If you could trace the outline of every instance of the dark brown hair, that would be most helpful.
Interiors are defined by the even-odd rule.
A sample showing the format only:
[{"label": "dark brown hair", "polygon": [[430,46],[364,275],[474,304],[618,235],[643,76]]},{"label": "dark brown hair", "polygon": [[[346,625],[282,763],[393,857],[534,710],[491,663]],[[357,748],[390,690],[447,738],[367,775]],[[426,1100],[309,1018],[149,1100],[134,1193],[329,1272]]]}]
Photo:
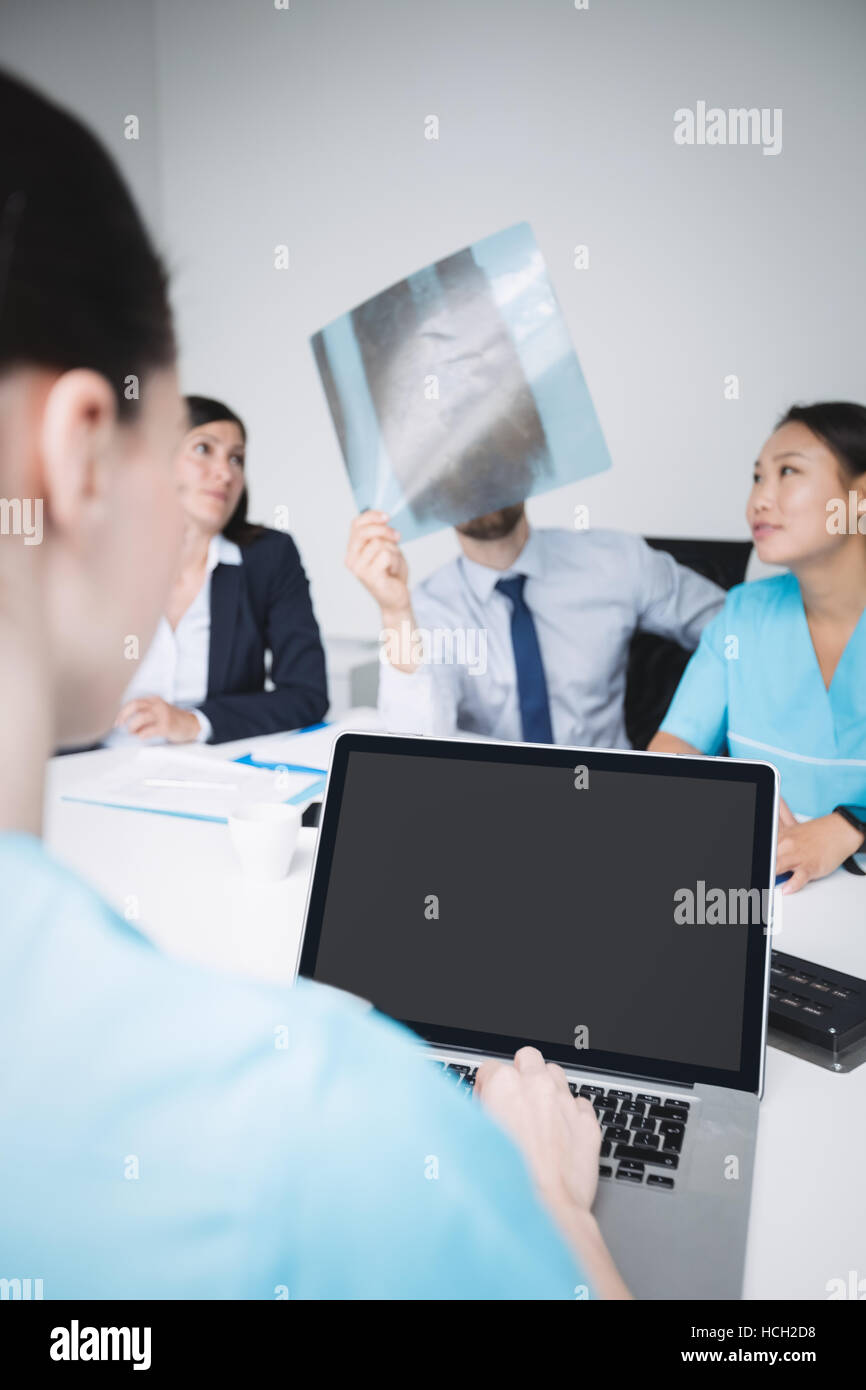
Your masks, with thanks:
[{"label": "dark brown hair", "polygon": [[866,473],[866,407],[855,403],[834,401],[836,402],[819,402],[808,406],[796,405],[791,407],[776,425],[776,430],[788,423],[802,423],[829,448],[836,458],[845,477],[852,480]]},{"label": "dark brown hair", "polygon": [[101,144],[77,119],[17,79],[0,72],[0,128],[6,133],[0,148],[0,371],[30,364],[61,371],[84,367],[97,371],[113,385],[122,422],[135,418],[143,382],[151,370],[173,364],[175,349],[165,271],[118,170]]}]

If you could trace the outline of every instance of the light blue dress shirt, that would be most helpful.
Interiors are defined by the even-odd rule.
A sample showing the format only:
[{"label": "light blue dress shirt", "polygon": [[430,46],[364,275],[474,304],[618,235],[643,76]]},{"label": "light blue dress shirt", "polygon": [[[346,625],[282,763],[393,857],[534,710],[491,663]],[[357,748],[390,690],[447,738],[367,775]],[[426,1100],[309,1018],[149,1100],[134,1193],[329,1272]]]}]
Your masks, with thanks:
[{"label": "light blue dress shirt", "polygon": [[534,1195],[521,1156],[477,1103],[462,1098],[412,1044],[410,1034],[334,990],[301,982],[293,990],[249,983],[170,960],[119,918],[30,836],[0,834],[0,1116],[0,1279],[41,1280],[44,1298],[575,1298],[586,1282]]},{"label": "light blue dress shirt", "polygon": [[413,673],[398,671],[385,660],[380,668],[379,714],[390,731],[446,736],[461,730],[505,740],[521,740],[522,732],[511,630],[511,604],[495,583],[518,573],[528,576],[523,595],[533,615],[547,683],[554,741],[564,745],[628,748],[624,703],[629,644],[638,629],[672,638],[691,651],[696,647],[703,627],[722,607],[725,595],[719,587],[632,534],[602,530],[533,530],[513,566],[502,572],[458,556],[415,588],[412,595],[416,624],[424,634],[424,660]]},{"label": "light blue dress shirt", "polygon": [[699,646],[686,669],[661,728],[711,755],[729,750],[732,756],[770,761],[780,770],[781,794],[794,814],[810,817],[827,815],[839,804],[866,805],[866,612],[862,615],[840,659],[828,690],[824,684],[807,623],[798,581],[791,573],[737,586],[730,591],[723,610],[704,631]]}]

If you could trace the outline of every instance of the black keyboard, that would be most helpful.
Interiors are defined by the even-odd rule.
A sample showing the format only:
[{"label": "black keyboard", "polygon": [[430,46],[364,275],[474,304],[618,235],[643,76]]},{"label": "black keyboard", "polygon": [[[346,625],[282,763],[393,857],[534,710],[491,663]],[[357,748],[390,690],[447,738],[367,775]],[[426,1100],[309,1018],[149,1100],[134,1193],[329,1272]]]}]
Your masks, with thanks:
[{"label": "black keyboard", "polygon": [[837,1070],[848,1070],[850,1064],[866,1055],[866,981],[791,955],[773,950],[771,960],[771,976],[769,992],[769,1041],[778,1045],[789,1037],[806,1046],[802,1054],[816,1061],[825,1053],[825,1063]]},{"label": "black keyboard", "polygon": [[[671,1191],[674,1187],[691,1109],[689,1100],[645,1092],[570,1082],[571,1095],[586,1097],[593,1104],[602,1132],[599,1172],[601,1178]],[[477,1065],[437,1061],[433,1062],[457,1088],[470,1095],[475,1084]]]}]

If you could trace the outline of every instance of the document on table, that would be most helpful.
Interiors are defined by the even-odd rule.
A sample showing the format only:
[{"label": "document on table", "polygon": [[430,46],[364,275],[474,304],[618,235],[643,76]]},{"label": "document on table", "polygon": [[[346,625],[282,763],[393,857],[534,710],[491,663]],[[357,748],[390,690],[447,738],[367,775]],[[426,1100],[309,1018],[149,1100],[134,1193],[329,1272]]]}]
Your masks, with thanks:
[{"label": "document on table", "polygon": [[[328,772],[334,743],[340,734],[346,732],[363,732],[386,733],[377,711],[371,707],[360,708],[344,719],[306,731],[302,731],[275,739],[269,736],[263,739],[244,759],[245,763],[262,767],[280,767],[305,770],[323,775]],[[493,738],[475,733],[458,730],[450,737],[473,742],[497,742]]]},{"label": "document on table", "polygon": [[300,767],[321,773],[328,772],[334,742],[340,733],[355,730],[381,731],[381,722],[375,710],[364,708],[348,719],[333,722],[307,731],[303,731],[265,742],[251,754],[253,761],[291,768]]},{"label": "document on table", "polygon": [[133,757],[102,772],[91,773],[65,794],[64,800],[212,821],[224,822],[235,809],[249,802],[304,802],[306,789],[318,786],[319,778],[309,773],[275,772],[226,760],[152,747],[139,750]]}]

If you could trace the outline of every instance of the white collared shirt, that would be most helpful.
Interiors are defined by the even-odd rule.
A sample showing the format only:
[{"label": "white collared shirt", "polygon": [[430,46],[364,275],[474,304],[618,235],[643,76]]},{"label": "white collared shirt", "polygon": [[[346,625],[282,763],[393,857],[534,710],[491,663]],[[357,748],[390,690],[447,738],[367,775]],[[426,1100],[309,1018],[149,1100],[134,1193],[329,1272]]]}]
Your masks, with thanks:
[{"label": "white collared shirt", "polygon": [[[240,548],[220,534],[213,537],[209,544],[205,577],[201,587],[173,631],[165,616],[161,616],[155,636],[124,693],[121,704],[146,696],[159,696],[168,703],[195,713],[200,725],[199,742],[206,742],[212,731],[210,722],[197,707],[206,700],[208,680],[211,618],[211,575],[218,564],[240,565],[242,561]],[[104,742],[111,747],[128,741],[133,737],[123,728],[113,730]],[[158,743],[164,740],[152,739],[145,742]]]}]

